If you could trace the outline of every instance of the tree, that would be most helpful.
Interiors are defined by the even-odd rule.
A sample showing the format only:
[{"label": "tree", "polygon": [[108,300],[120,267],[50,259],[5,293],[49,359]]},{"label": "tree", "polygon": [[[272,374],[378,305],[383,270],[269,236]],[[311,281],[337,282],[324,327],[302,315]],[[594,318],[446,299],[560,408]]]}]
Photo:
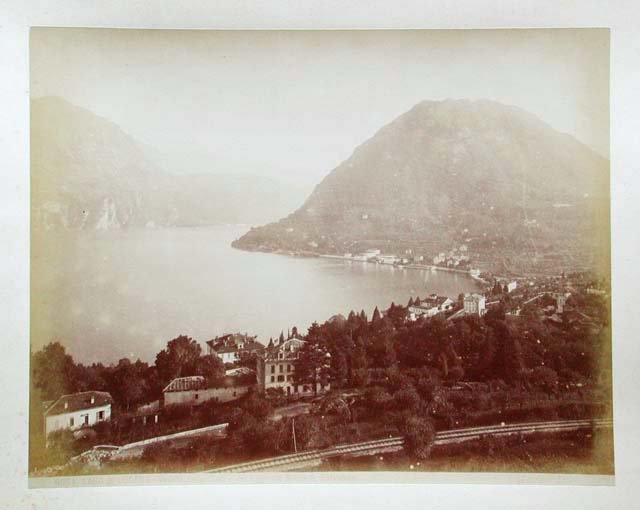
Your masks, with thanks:
[{"label": "tree", "polygon": [[513,336],[508,326],[502,321],[491,321],[491,327],[495,334],[497,349],[494,365],[495,371],[495,375],[506,381],[515,382],[520,380],[524,366],[522,347],[517,337]]},{"label": "tree", "polygon": [[430,419],[409,415],[403,415],[399,424],[399,428],[405,440],[405,448],[408,453],[418,459],[423,460],[428,458],[435,439],[435,428]]},{"label": "tree", "polygon": [[122,358],[112,370],[109,377],[108,388],[114,400],[120,407],[128,412],[131,406],[141,403],[148,394],[148,387],[143,375],[148,365],[139,360],[135,363],[131,363],[130,359]]},{"label": "tree", "polygon": [[368,371],[367,373],[368,362],[365,345],[361,336],[358,336],[355,341],[351,359],[351,369],[350,373],[351,377],[351,385],[357,387],[362,387],[366,385],[368,381]]},{"label": "tree", "polygon": [[377,306],[376,306],[373,313],[372,318],[372,322],[371,320],[372,325],[376,325],[381,319],[381,315],[379,311]]},{"label": "tree", "polygon": [[66,353],[65,349],[60,343],[56,341],[45,346],[42,350],[37,352],[32,356],[31,363],[32,376],[36,387],[42,390],[42,398],[45,400],[51,400],[56,399],[65,394],[71,393],[75,391],[75,364],[72,357]]},{"label": "tree", "polygon": [[487,321],[496,320],[500,320],[505,321],[505,310],[504,305],[501,303],[488,309],[485,315],[485,320]]},{"label": "tree", "polygon": [[[204,376],[208,384],[211,384],[225,376],[225,371],[223,362],[214,354],[201,356],[195,361],[194,374]],[[246,363],[249,361],[245,359],[244,362]]]},{"label": "tree", "polygon": [[343,351],[337,351],[331,358],[331,376],[332,384],[335,384],[336,387],[342,387],[346,385],[348,374],[348,366],[346,356]]},{"label": "tree", "polygon": [[[307,341],[298,351],[298,357],[294,374],[294,380],[297,385],[302,384],[312,384],[314,393],[317,394],[317,387],[318,383],[324,384],[328,383],[331,356],[324,346]],[[312,328],[310,328],[309,336],[312,336]]]},{"label": "tree", "polygon": [[201,353],[201,347],[196,341],[186,335],[182,335],[170,341],[169,341],[166,348],[159,352],[156,356],[155,364],[160,378],[163,382],[168,382],[176,377],[180,377],[194,375],[196,363]]}]

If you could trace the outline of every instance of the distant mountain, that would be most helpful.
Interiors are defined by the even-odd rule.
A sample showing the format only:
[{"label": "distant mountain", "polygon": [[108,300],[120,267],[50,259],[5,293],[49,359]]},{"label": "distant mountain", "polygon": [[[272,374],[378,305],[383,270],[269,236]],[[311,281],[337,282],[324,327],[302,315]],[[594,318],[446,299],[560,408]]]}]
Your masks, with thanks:
[{"label": "distant mountain", "polygon": [[389,251],[409,250],[429,256],[465,243],[479,266],[496,270],[531,269],[541,265],[590,263],[595,245],[600,249],[599,256],[605,256],[608,249],[608,218],[609,162],[567,134],[559,133],[536,117],[520,109],[490,101],[448,100],[422,102],[387,125],[355,150],[352,156],[332,171],[315,189],[303,205],[292,214],[276,223],[253,229],[233,244],[237,248],[268,251],[309,251],[321,253],[344,253],[374,247]]},{"label": "distant mountain", "polygon": [[260,223],[276,219],[300,204],[306,190],[301,186],[296,186],[261,177],[251,176],[210,174],[204,175],[175,175],[165,172],[149,158],[144,147],[115,124],[88,111],[53,96],[31,101],[31,157],[32,223],[35,228],[102,229],[148,226],[183,226],[228,223]]}]

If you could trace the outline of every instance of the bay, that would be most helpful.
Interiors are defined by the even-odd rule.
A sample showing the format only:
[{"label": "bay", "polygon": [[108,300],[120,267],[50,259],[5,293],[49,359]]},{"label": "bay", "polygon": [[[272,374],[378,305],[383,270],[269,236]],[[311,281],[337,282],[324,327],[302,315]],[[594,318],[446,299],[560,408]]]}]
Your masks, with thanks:
[{"label": "bay", "polygon": [[370,318],[374,307],[386,308],[392,302],[406,304],[411,296],[437,293],[456,298],[459,293],[477,290],[478,284],[467,275],[438,271],[402,269],[384,265],[322,258],[304,258],[236,250],[230,247],[231,241],[243,234],[249,227],[237,226],[45,233],[32,238],[31,307],[31,340],[33,350],[58,339],[77,361],[109,363],[125,357],[152,362],[169,340],[184,333],[201,342],[228,332],[245,332],[258,335],[263,344],[294,326],[304,332],[314,321],[323,322],[335,314],[364,309]]}]

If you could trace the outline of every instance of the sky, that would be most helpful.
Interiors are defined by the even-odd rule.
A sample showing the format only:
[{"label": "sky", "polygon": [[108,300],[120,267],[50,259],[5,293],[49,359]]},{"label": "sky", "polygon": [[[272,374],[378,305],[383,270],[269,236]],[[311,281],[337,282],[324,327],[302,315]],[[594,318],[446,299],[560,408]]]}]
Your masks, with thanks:
[{"label": "sky", "polygon": [[568,133],[608,158],[609,154],[609,33],[606,29],[346,31],[213,31],[33,28],[30,35],[31,98],[56,95],[112,121],[147,146],[152,157],[168,171],[176,173],[244,173],[314,184],[352,154],[353,150],[384,126],[422,100],[463,99],[489,99],[526,109],[560,131]]}]

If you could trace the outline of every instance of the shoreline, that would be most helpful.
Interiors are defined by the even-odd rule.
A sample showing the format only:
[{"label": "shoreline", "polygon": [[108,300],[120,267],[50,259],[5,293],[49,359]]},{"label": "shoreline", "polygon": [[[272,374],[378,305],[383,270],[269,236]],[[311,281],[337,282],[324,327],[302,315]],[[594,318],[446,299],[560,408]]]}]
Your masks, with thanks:
[{"label": "shoreline", "polygon": [[364,263],[381,265],[382,266],[389,266],[400,269],[410,269],[428,271],[441,271],[462,274],[468,276],[479,283],[485,285],[489,285],[489,282],[475,275],[471,274],[469,270],[465,270],[459,269],[442,267],[433,265],[423,264],[387,264],[378,262],[374,260],[357,260],[351,257],[347,257],[339,255],[321,254],[316,255],[321,258],[335,259],[347,261]]}]

